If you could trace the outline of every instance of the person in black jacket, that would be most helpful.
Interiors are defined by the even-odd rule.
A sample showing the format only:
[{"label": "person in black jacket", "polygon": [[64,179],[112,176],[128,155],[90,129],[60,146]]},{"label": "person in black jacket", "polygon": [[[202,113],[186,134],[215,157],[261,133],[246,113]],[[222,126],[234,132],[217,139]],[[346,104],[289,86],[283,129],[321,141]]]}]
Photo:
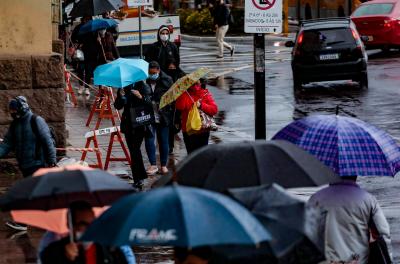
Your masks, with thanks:
[{"label": "person in black jacket", "polygon": [[230,55],[233,56],[235,50],[235,46],[231,45],[224,41],[224,38],[229,28],[230,15],[230,4],[229,0],[218,0],[215,7],[213,11],[214,23],[216,30],[216,38],[218,46],[218,53],[217,58],[223,58],[224,56],[224,47],[228,48],[230,51]]},{"label": "person in black jacket", "polygon": [[172,57],[175,61],[178,68],[180,63],[180,58],[179,51],[177,47],[174,43],[170,41],[170,31],[168,27],[162,24],[158,31],[157,37],[158,41],[152,44],[148,49],[145,54],[145,60],[149,62],[154,61],[158,62],[162,71],[166,72],[168,68],[168,62]]},{"label": "person in black jacket", "polygon": [[[149,78],[147,79],[147,83],[151,88],[153,106],[155,114],[155,124],[152,125],[152,129],[153,135],[156,134],[159,147],[161,168],[162,175],[168,173],[167,165],[169,150],[169,127],[172,121],[173,112],[170,105],[166,106],[160,110],[158,109],[161,98],[168,90],[172,86],[173,82],[170,76],[166,75],[160,68],[160,65],[154,61],[149,63]],[[156,165],[156,159],[155,136],[147,138],[145,141],[146,151],[151,165],[147,171],[147,174],[152,175],[158,172],[158,169]]]},{"label": "person in black jacket", "polygon": [[145,169],[141,152],[141,145],[147,133],[151,133],[147,123],[143,124],[138,124],[134,119],[133,114],[133,110],[146,107],[152,111],[151,91],[148,85],[143,82],[137,82],[133,87],[131,85],[118,90],[117,96],[114,105],[117,110],[124,109],[121,120],[121,132],[124,133],[130,153],[131,159],[131,168],[134,181],[134,187],[141,190],[143,186],[143,180],[147,178],[146,170]]},{"label": "person in black jacket", "polygon": [[[96,243],[71,242],[69,236],[68,236],[50,244],[45,248],[40,257],[42,264],[82,264],[89,263],[106,264],[119,263],[123,264],[128,263],[125,256],[120,248],[109,248]],[[78,201],[71,204],[70,208],[72,219],[72,223],[75,240],[80,238],[87,228],[95,219],[95,215],[89,203],[82,201]]]}]

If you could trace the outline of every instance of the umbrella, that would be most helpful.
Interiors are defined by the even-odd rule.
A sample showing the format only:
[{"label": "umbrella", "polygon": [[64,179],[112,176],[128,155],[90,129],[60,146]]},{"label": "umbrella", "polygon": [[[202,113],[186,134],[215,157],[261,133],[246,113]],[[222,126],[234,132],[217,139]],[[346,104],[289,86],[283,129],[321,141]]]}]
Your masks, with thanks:
[{"label": "umbrella", "polygon": [[87,202],[94,206],[104,206],[110,204],[122,196],[133,192],[132,186],[123,180],[104,171],[98,170],[65,170],[58,172],[51,172],[39,177],[32,177],[23,179],[15,183],[6,194],[0,197],[0,207],[3,211],[14,210],[49,210],[53,209],[66,208],[73,202],[82,200]]},{"label": "umbrella", "polygon": [[139,59],[128,59],[120,58],[111,62],[97,67],[94,72],[94,85],[102,85],[114,87],[121,88],[139,81],[147,79],[148,75],[148,64],[145,60]]},{"label": "umbrella", "polygon": [[159,107],[160,109],[173,102],[195,83],[205,76],[210,72],[210,69],[206,68],[200,68],[195,71],[182,77],[175,82],[170,88],[161,98]]},{"label": "umbrella", "polygon": [[102,13],[114,10],[119,10],[119,8],[124,6],[125,5],[123,1],[119,0],[80,0],[78,3],[74,4],[74,5],[69,15],[72,17],[94,16],[97,15],[102,14]]},{"label": "umbrella", "polygon": [[80,35],[88,33],[97,31],[103,29],[105,29],[113,27],[117,25],[117,23],[115,20],[111,19],[93,19],[95,20],[91,20],[86,23],[79,29],[79,33]]},{"label": "umbrella", "polygon": [[[271,247],[275,256],[282,260],[283,259],[287,260],[292,259],[297,260],[293,263],[318,263],[324,259],[324,239],[325,219],[326,215],[321,209],[307,206],[305,202],[291,195],[280,186],[275,184],[260,186],[235,189],[230,189],[229,194],[251,211],[271,234],[273,238],[269,243],[269,247],[252,250],[254,255],[259,254],[268,255]],[[229,252],[229,255],[243,256],[250,255],[247,249],[236,249],[233,254]],[[298,254],[305,251],[309,254],[306,256],[299,257]],[[292,262],[283,262],[287,264]]]},{"label": "umbrella", "polygon": [[117,246],[128,244],[133,245],[167,245],[190,248],[208,245],[239,244],[254,245],[270,239],[269,233],[261,225],[249,211],[236,202],[223,195],[204,190],[188,187],[170,186],[142,193],[130,195],[118,201],[108,210],[91,224],[82,237],[82,241],[93,241],[104,245]]},{"label": "umbrella", "polygon": [[264,184],[277,183],[286,188],[318,186],[338,181],[339,179],[329,168],[325,166],[314,157],[293,144],[283,141],[260,141],[210,145],[199,150],[188,157],[177,167],[177,180],[179,184],[204,188],[217,191],[223,191],[229,188],[233,188],[253,186]]},{"label": "umbrella", "polygon": [[297,145],[312,154],[341,176],[394,176],[400,169],[400,147],[390,135],[372,125],[355,118],[347,117],[336,115],[314,115],[293,122],[278,132],[273,139],[287,140]]}]

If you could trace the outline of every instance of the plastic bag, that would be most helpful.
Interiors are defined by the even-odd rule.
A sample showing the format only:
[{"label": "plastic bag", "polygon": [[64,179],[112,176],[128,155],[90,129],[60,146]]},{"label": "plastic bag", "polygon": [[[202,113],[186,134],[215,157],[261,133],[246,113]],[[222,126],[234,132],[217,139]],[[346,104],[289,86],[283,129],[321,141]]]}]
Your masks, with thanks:
[{"label": "plastic bag", "polygon": [[73,59],[80,61],[84,61],[84,54],[82,50],[78,49],[76,49],[74,55],[73,54]]},{"label": "plastic bag", "polygon": [[196,104],[194,103],[190,111],[189,112],[186,124],[186,131],[189,135],[197,133],[201,130],[202,126],[202,124],[199,112]]}]

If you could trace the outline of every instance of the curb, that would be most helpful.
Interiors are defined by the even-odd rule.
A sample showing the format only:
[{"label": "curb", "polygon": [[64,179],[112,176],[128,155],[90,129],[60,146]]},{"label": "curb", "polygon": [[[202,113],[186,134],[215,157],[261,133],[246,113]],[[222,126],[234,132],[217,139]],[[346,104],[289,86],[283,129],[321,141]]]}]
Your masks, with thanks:
[{"label": "curb", "polygon": [[[181,34],[182,41],[183,40],[202,42],[215,42],[216,38],[213,36],[196,36],[184,34]],[[295,36],[295,33],[289,33],[287,37],[282,35],[265,35],[265,39],[268,41],[285,41],[294,40]],[[252,42],[253,40],[253,36],[251,35],[247,35],[245,36],[228,36],[224,38],[224,40],[234,42]]]}]

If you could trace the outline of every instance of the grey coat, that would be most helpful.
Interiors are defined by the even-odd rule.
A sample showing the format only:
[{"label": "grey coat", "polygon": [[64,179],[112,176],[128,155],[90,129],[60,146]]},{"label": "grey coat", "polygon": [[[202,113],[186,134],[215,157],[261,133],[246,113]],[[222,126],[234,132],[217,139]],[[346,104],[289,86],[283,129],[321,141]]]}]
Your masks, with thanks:
[{"label": "grey coat", "polygon": [[[326,222],[325,239],[325,254],[328,261],[338,262],[341,261],[348,263],[367,264],[369,249],[369,222],[372,217],[378,232],[382,235],[385,240],[389,250],[391,249],[390,232],[389,225],[375,197],[359,187],[356,183],[349,181],[344,181],[336,184],[332,184],[328,187],[319,191],[310,198],[309,203],[315,206],[319,206],[328,211]],[[358,259],[358,261],[350,262],[354,259]]]},{"label": "grey coat", "polygon": [[[49,128],[47,124],[43,118],[38,115],[36,119],[39,139],[37,140],[30,123],[33,113],[29,110],[24,116],[14,122],[10,127],[4,138],[4,141],[0,145],[0,159],[6,155],[11,151],[15,151],[16,156],[19,166],[22,170],[38,166],[42,166],[56,164],[56,150],[53,144]],[[36,142],[40,142],[40,146],[37,146]],[[37,147],[41,148],[36,152]]]}]

